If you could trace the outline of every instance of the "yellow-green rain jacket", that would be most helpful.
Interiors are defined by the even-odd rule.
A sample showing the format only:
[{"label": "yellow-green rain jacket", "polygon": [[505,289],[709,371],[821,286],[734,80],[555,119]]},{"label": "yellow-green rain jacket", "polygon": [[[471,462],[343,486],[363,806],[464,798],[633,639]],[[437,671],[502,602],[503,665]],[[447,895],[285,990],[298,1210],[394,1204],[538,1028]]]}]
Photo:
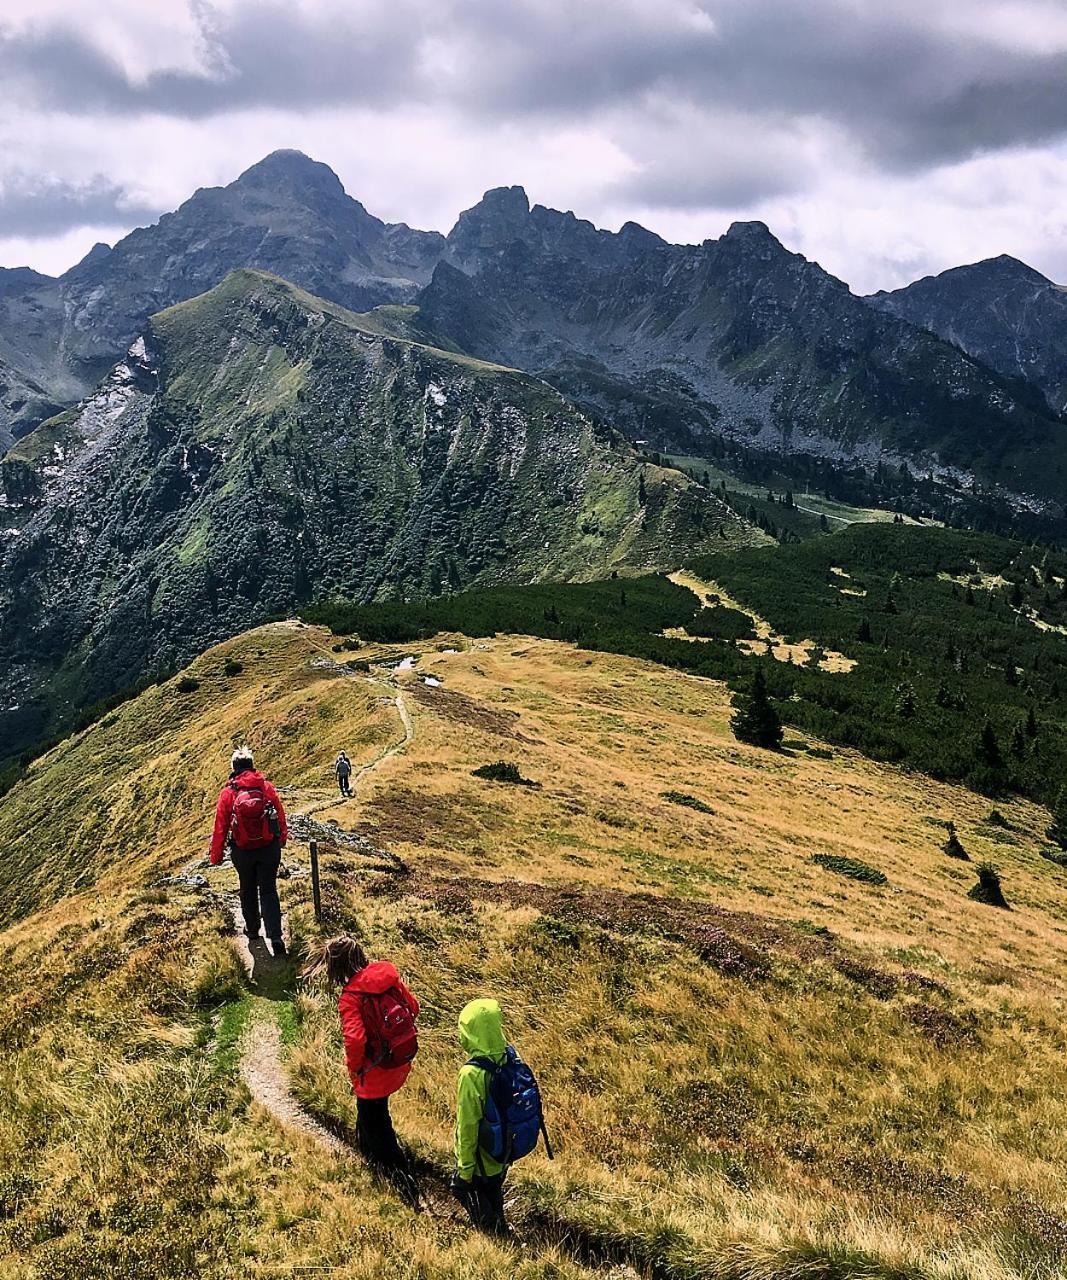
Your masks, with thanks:
[{"label": "yellow-green rain jacket", "polygon": [[[470,1181],[474,1175],[495,1176],[505,1167],[479,1150],[479,1125],[484,1113],[490,1075],[482,1068],[465,1064],[459,1071],[455,1144],[457,1173],[465,1181]],[[458,1023],[460,1043],[469,1057],[484,1057],[503,1064],[506,1056],[506,1042],[503,1035],[501,1010],[497,1000],[484,998],[470,1001],[461,1012]]]}]

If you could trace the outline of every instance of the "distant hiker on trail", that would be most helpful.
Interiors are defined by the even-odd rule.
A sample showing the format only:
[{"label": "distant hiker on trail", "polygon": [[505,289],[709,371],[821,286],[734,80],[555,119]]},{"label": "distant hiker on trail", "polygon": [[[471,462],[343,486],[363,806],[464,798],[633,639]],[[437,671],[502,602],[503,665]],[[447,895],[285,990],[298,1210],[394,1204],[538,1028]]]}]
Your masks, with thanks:
[{"label": "distant hiker on trail", "polygon": [[455,1144],[456,1166],[451,1188],[469,1215],[473,1225],[494,1234],[509,1234],[504,1207],[503,1187],[509,1165],[532,1150],[543,1133],[549,1158],[553,1156],[544,1124],[540,1095],[533,1073],[503,1036],[501,1007],[495,999],[474,999],[463,1008],[458,1021],[460,1043],[471,1058],[459,1071]]},{"label": "distant hiker on trail", "polygon": [[387,961],[369,961],[359,941],[342,936],[321,944],[301,973],[305,980],[323,980],[330,986],[342,988],[338,1004],[349,1075],[356,1098],[358,1143],[366,1162],[391,1180],[410,1203],[418,1206],[418,1189],[407,1158],[398,1141],[390,1118],[388,1098],[405,1084],[418,1048],[416,1021],[420,1008],[418,1001],[406,987],[395,967]]},{"label": "distant hiker on trail", "polygon": [[277,882],[282,848],[287,840],[287,825],[284,807],[273,785],[255,769],[251,749],[240,746],[232,755],[230,779],[219,794],[209,862],[215,867],[222,863],[226,844],[239,879],[239,893],[246,934],[250,942],[259,940],[261,923],[270,939],[275,958],[286,955]]},{"label": "distant hiker on trail", "polygon": [[352,765],[345,752],[341,751],[337,757],[335,764],[335,770],[342,797],[350,797],[352,793],[350,786],[350,776],[352,772]]}]

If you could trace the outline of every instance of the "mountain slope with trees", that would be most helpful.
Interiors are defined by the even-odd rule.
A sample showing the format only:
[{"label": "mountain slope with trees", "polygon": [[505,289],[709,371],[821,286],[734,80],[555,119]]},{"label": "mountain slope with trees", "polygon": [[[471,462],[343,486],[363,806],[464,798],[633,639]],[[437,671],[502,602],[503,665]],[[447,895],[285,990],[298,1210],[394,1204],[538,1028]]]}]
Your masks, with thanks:
[{"label": "mountain slope with trees", "polygon": [[761,539],[720,500],[679,472],[642,462],[624,441],[527,375],[394,338],[379,316],[361,318],[264,274],[244,270],[200,298],[160,314],[94,397],[22,439],[2,463],[5,554],[0,569],[0,648],[9,685],[3,737],[14,749],[40,735],[52,719],[180,662],[212,640],[315,599],[432,595],[477,583],[595,577],[619,569],[676,566],[698,546]]}]

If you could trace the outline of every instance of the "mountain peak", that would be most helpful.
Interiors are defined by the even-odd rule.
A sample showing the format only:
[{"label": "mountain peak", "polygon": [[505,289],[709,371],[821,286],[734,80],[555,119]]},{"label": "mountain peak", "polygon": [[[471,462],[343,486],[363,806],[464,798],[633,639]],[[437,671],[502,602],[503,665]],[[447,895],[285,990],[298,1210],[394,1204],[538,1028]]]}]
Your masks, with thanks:
[{"label": "mountain peak", "polygon": [[295,149],[281,149],[272,152],[243,172],[238,178],[235,185],[246,187],[262,187],[298,189],[312,188],[337,194],[344,194],[344,188],[336,173],[327,165],[314,159]]},{"label": "mountain peak", "polygon": [[770,230],[766,223],[757,220],[737,221],[730,224],[723,238],[731,241],[755,243],[759,242],[781,244]]},{"label": "mountain peak", "polygon": [[478,207],[488,212],[490,211],[510,217],[529,215],[530,210],[529,199],[523,185],[513,185],[493,188],[485,192]]}]

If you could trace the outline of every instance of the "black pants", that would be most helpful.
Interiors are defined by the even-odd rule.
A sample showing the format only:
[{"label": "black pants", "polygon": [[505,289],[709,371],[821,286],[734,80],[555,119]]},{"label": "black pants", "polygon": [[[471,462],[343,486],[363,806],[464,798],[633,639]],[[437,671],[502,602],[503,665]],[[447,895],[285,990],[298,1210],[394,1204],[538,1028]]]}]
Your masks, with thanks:
[{"label": "black pants", "polygon": [[503,1187],[506,1173],[502,1172],[490,1177],[475,1175],[468,1185],[457,1179],[454,1185],[457,1198],[466,1210],[474,1227],[494,1233],[507,1233],[508,1229],[505,1216]]},{"label": "black pants", "polygon": [[259,933],[261,923],[272,942],[282,941],[281,911],[277,888],[277,877],[281,855],[280,842],[276,840],[271,845],[253,850],[242,850],[235,846],[231,848],[231,859],[239,877],[239,896],[247,934],[253,936]]},{"label": "black pants", "polygon": [[392,1123],[388,1106],[388,1097],[376,1099],[357,1098],[357,1137],[361,1154],[368,1163],[382,1170],[407,1169],[407,1160],[398,1142]]},{"label": "black pants", "polygon": [[340,791],[343,796],[351,796],[350,781],[350,775],[341,773],[338,777]]}]

